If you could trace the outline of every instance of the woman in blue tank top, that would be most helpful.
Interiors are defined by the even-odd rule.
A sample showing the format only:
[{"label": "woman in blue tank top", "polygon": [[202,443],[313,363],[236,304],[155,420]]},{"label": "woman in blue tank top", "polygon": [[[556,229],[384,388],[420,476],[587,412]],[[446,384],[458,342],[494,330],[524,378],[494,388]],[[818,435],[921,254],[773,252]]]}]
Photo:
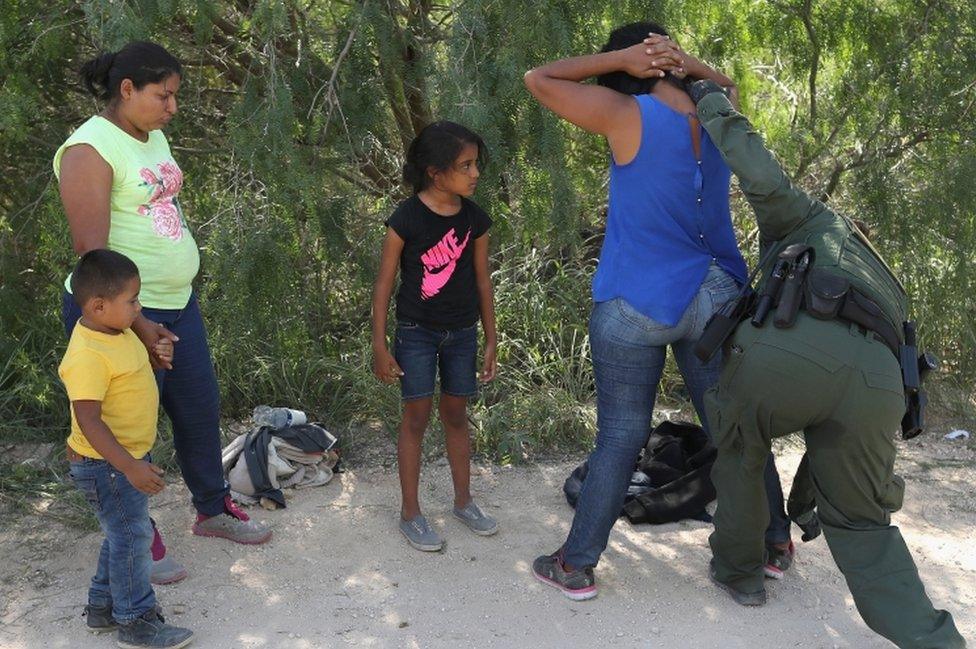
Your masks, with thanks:
[{"label": "woman in blue tank top", "polygon": [[[533,574],[577,601],[597,595],[593,570],[607,544],[610,531],[622,508],[627,484],[650,430],[658,384],[669,345],[703,426],[708,429],[703,403],[704,392],[717,382],[721,358],[704,365],[691,352],[709,317],[738,291],[748,272],[738,249],[730,217],[729,194],[730,171],[696,118],[695,105],[684,89],[684,78],[709,78],[724,86],[736,103],[734,81],[681,50],[659,25],[637,22],[615,30],[601,53],[558,60],[526,73],[525,84],[539,102],[574,125],[606,137],[610,148],[609,201],[606,234],[592,288],[594,301],[589,328],[597,396],[597,436],[569,536],[558,552],[535,559]],[[779,578],[793,554],[779,480],[770,454],[766,472],[771,518],[766,540],[771,555],[766,574]],[[581,83],[597,76],[598,86]]]}]

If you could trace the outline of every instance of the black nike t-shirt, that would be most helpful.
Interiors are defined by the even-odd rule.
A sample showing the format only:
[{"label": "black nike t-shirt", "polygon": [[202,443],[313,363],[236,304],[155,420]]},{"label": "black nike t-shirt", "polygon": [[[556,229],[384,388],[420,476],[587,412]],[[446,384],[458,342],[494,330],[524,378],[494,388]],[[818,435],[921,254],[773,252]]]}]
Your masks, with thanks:
[{"label": "black nike t-shirt", "polygon": [[442,216],[429,209],[418,196],[414,195],[400,204],[385,223],[405,241],[400,262],[400,284],[396,299],[396,315],[398,320],[412,322],[431,328],[443,330],[462,328],[476,323],[480,317],[479,302],[473,259],[474,241],[488,231],[492,222],[487,213],[471,201],[463,198],[460,210],[452,216]]}]

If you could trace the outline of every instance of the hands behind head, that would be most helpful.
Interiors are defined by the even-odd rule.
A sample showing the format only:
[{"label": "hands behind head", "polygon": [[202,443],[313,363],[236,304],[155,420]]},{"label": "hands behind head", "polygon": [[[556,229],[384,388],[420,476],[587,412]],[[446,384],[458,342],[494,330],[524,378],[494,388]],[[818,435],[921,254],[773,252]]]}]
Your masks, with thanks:
[{"label": "hands behind head", "polygon": [[685,77],[687,73],[685,66],[686,55],[674,41],[667,37],[657,34],[650,34],[643,42],[623,50],[624,56],[623,71],[637,78],[660,78],[669,73],[680,79]]}]

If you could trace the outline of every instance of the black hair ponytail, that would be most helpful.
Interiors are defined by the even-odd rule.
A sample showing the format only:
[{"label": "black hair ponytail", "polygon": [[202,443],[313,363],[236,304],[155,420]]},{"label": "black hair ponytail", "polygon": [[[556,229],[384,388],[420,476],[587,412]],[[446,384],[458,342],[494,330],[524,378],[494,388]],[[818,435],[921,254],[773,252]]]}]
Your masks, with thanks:
[{"label": "black hair ponytail", "polygon": [[82,84],[95,97],[102,100],[109,101],[119,96],[121,82],[125,79],[130,79],[137,90],[150,83],[158,83],[172,75],[181,75],[182,71],[180,62],[160,45],[146,41],[135,41],[129,43],[116,53],[105,53],[87,62],[80,68],[79,74]]},{"label": "black hair ponytail", "polygon": [[89,61],[83,65],[80,71],[80,77],[83,84],[90,94],[99,99],[106,100],[109,98],[109,73],[116,57],[116,53],[105,53]]}]

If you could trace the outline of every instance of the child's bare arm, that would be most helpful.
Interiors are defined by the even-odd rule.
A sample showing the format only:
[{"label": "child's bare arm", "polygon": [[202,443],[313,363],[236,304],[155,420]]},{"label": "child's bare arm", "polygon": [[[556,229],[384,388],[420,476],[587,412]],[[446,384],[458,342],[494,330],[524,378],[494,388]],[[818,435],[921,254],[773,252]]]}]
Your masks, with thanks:
[{"label": "child's bare arm", "polygon": [[374,373],[382,382],[391,383],[404,374],[396,362],[387,345],[386,335],[387,313],[404,241],[392,228],[388,228],[382,249],[380,267],[374,287],[372,303],[372,328],[373,368]]},{"label": "child's bare arm", "polygon": [[149,495],[153,495],[165,488],[165,483],[161,477],[163,473],[162,469],[146,461],[134,458],[118,442],[110,429],[101,418],[101,402],[92,400],[72,400],[72,407],[82,432],[92,448],[114,467],[123,473],[132,485],[138,490]]},{"label": "child's bare arm", "polygon": [[485,347],[483,365],[480,379],[484,382],[492,381],[497,373],[497,338],[492,286],[489,265],[489,236],[485,234],[474,241],[474,265],[477,287],[479,295],[479,304],[482,324],[485,335]]}]

